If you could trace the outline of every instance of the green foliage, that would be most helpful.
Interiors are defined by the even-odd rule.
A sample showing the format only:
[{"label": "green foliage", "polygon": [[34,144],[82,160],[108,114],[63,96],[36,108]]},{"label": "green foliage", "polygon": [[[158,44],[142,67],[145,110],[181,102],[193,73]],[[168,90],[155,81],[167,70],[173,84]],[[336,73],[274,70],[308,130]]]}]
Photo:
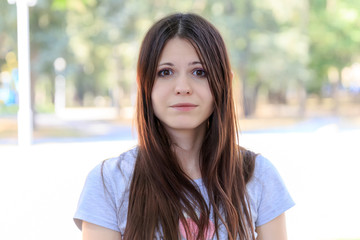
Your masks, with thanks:
[{"label": "green foliage", "polygon": [[310,45],[310,53],[311,57],[310,68],[314,71],[316,79],[315,83],[312,84],[311,90],[314,91],[319,92],[322,86],[327,83],[328,79],[327,76],[329,68],[334,67],[340,70],[346,66],[350,65],[359,57],[360,51],[360,33],[358,29],[360,28],[360,2],[352,0],[334,1],[335,0],[310,1],[310,14],[309,35],[311,40]]},{"label": "green foliage", "polygon": [[1,103],[0,104],[0,115],[16,115],[18,111],[18,106],[16,105],[11,105],[7,106]]},{"label": "green foliage", "polygon": [[[55,89],[54,79],[58,73],[66,78],[69,105],[83,105],[85,96],[110,96],[116,106],[123,106],[123,98],[130,99],[136,88],[135,79],[136,60],[141,39],[150,25],[156,20],[170,13],[177,12],[195,12],[207,18],[219,28],[227,44],[234,72],[241,81],[244,101],[252,104],[245,106],[246,114],[251,114],[255,110],[257,94],[260,87],[271,93],[280,94],[299,85],[306,86],[308,92],[320,94],[322,89],[327,83],[327,72],[330,67],[341,69],[359,58],[360,32],[360,1],[352,0],[319,0],[315,1],[281,0],[228,0],[224,1],[212,0],[183,1],[167,0],[102,0],[83,0],[79,1],[63,0],[39,0],[36,6],[30,9],[32,78],[37,86],[38,91],[45,91],[47,101],[53,101]],[[8,52],[16,52],[16,6],[0,1],[0,69],[6,64],[5,57]],[[66,69],[61,72],[55,72],[54,61],[59,58],[66,59]],[[52,106],[53,102],[42,106]],[[42,81],[49,82],[43,85]]]},{"label": "green foliage", "polygon": [[58,10],[65,11],[67,8],[67,0],[56,0],[52,1],[51,9],[54,10]]}]

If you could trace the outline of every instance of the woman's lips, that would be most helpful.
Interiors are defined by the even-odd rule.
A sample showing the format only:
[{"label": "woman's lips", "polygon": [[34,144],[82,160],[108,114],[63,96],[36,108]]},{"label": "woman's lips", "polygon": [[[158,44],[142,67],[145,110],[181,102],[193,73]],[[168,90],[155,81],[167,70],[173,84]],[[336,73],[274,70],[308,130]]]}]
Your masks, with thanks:
[{"label": "woman's lips", "polygon": [[179,103],[177,104],[171,105],[170,107],[180,111],[190,111],[197,107],[198,105],[193,104],[189,103]]}]

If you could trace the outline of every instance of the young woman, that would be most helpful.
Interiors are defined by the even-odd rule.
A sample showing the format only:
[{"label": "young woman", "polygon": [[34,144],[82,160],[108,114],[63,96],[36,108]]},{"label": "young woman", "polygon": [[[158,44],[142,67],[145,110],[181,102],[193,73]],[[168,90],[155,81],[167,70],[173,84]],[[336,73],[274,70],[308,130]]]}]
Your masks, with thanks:
[{"label": "young woman", "polygon": [[232,90],[232,73],[226,49],[222,37],[213,25],[198,15],[190,14],[174,14],[159,21],[152,26],[146,35],[141,46],[137,68],[138,93],[137,104],[137,116],[138,146],[114,158],[105,161],[89,173],[74,218],[78,226],[83,232],[83,240],[102,240],[123,239],[127,240],[178,239],[197,240],[220,239],[237,239],[282,240],[287,239],[284,212],[294,204],[276,170],[268,160],[237,145],[237,126],[235,117]]}]

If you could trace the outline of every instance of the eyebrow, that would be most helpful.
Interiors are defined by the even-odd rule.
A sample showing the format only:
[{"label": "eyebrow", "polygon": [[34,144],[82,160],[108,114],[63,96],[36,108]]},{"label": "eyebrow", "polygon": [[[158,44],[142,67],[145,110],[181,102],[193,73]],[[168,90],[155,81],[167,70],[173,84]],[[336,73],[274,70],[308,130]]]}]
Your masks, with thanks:
[{"label": "eyebrow", "polygon": [[[166,65],[171,66],[175,66],[173,63],[169,62],[164,62],[166,63],[162,63],[158,65],[159,67],[162,66]],[[202,62],[198,61],[193,61],[195,62],[192,62],[188,64],[189,66],[199,64],[203,65],[202,64]]]}]

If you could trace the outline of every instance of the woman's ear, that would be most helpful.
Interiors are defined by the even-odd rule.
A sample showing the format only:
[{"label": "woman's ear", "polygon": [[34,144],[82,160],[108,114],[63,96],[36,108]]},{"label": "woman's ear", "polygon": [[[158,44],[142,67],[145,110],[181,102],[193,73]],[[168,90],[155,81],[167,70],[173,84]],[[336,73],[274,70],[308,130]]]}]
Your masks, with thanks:
[{"label": "woman's ear", "polygon": [[232,69],[231,71],[231,79],[232,81],[234,77],[234,73]]}]

